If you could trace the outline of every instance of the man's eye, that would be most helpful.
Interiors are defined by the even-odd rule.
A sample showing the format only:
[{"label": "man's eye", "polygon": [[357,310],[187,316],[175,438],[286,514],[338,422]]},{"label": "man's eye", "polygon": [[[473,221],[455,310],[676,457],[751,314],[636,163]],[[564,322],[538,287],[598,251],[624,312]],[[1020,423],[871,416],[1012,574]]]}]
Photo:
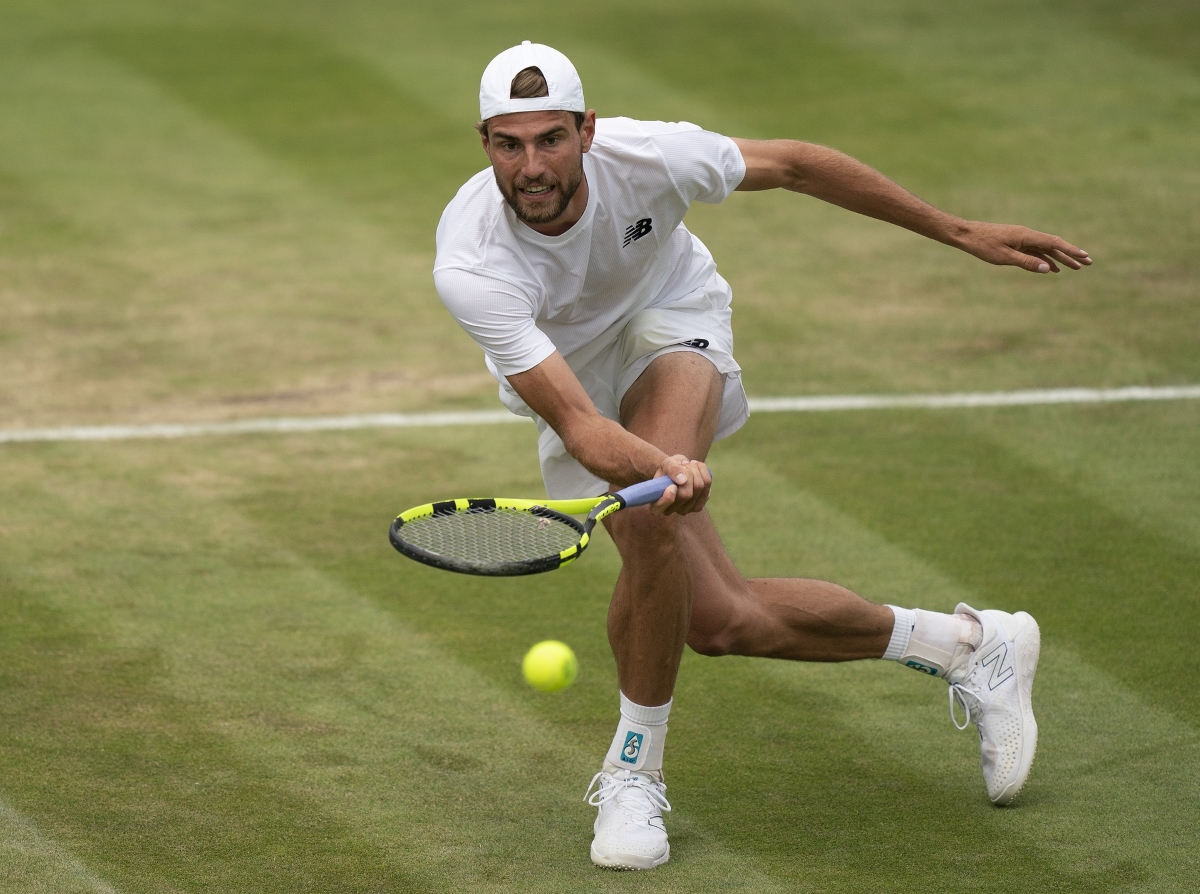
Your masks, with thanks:
[{"label": "man's eye", "polygon": [[550,146],[554,146],[559,142],[559,138],[555,137],[548,137],[544,142],[545,145]]}]

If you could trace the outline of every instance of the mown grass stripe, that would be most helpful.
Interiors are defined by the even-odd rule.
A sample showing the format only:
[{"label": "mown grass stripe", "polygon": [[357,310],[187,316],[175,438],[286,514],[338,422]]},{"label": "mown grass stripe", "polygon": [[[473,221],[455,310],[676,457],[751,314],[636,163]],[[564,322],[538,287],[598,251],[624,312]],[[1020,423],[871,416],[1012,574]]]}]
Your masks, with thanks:
[{"label": "mown grass stripe", "polygon": [[[117,452],[75,452],[62,471],[50,455],[23,456],[19,476],[42,500],[0,500],[22,523],[22,566],[37,570],[1,590],[15,617],[0,628],[1,755],[7,778],[22,782],[22,807],[66,839],[111,852],[106,868],[124,891],[550,892],[610,889],[586,856],[594,813],[580,797],[602,756],[616,712],[617,679],[607,663],[602,609],[588,617],[589,642],[573,634],[588,671],[562,699],[551,700],[521,683],[519,659],[537,616],[577,614],[578,586],[557,596],[548,574],[505,630],[479,620],[477,595],[461,590],[463,581],[363,546],[377,541],[377,508],[390,502],[372,483],[375,468],[332,472],[329,485],[301,494],[275,493],[259,451],[243,442],[230,446],[228,470],[240,483],[228,489],[174,477],[177,460],[142,444]],[[653,884],[656,892],[707,890],[715,877],[722,892],[780,892],[797,890],[722,843],[702,814],[673,820],[680,859]],[[509,429],[480,476],[502,481],[524,439]],[[69,567],[95,584],[85,605],[54,580]],[[362,589],[341,569],[348,545],[374,586]],[[313,497],[352,511],[329,528],[324,514],[311,512]],[[441,622],[412,623],[413,600],[432,605]],[[564,718],[600,715],[581,736]],[[283,446],[307,470],[307,441]],[[306,516],[290,528],[282,517],[280,500]],[[445,451],[441,443],[416,469],[427,475]],[[80,486],[54,493],[49,485],[63,476]],[[385,438],[389,457],[405,456],[404,448]],[[332,441],[316,443],[326,469]],[[152,568],[153,586],[129,585]],[[151,456],[151,467],[136,469],[138,452]]]},{"label": "mown grass stripe", "polygon": [[[1192,691],[1186,684],[1198,671],[1192,632],[1200,622],[1194,595],[1200,572],[1200,556],[1195,547],[1147,529],[1077,488],[1069,475],[1039,468],[961,422],[961,417],[934,415],[915,421],[902,413],[868,419],[862,416],[809,418],[801,425],[776,416],[747,428],[737,445],[913,555],[919,556],[975,593],[990,607],[1029,610],[1040,622],[1124,683],[1194,725],[1200,718]],[[804,450],[794,449],[801,430]],[[1150,645],[1130,650],[1130,642]]]},{"label": "mown grass stripe", "polygon": [[[60,427],[56,428],[0,430],[0,443],[22,442],[116,440],[252,433],[292,433],[379,428],[400,428],[495,424],[528,421],[503,410],[452,412],[364,414],[337,416],[254,418],[230,422]],[[891,395],[837,395],[800,397],[750,398],[751,412],[813,412],[847,410],[921,408],[935,409],[1200,399],[1200,385],[1157,387],[1134,386],[1112,389],[1075,388],[966,393]]]}]

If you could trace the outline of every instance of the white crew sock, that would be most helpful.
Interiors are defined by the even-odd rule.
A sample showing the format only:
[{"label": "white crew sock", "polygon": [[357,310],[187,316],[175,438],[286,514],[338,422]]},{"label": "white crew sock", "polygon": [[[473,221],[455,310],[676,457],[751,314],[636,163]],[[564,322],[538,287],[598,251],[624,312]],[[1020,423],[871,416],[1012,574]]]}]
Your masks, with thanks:
[{"label": "white crew sock", "polygon": [[918,671],[943,678],[962,664],[982,640],[982,628],[974,618],[963,614],[952,615],[915,609],[910,610],[888,605],[895,617],[895,626],[887,649],[882,657],[899,663]]},{"label": "white crew sock", "polygon": [[913,625],[913,611],[888,604],[888,607],[894,614],[894,627],[888,646],[881,658],[885,660],[899,661],[909,646]]},{"label": "white crew sock", "polygon": [[622,771],[643,771],[661,781],[667,721],[673,700],[661,706],[649,707],[636,704],[620,693],[620,721],[612,743],[604,761],[604,772],[614,773]]}]

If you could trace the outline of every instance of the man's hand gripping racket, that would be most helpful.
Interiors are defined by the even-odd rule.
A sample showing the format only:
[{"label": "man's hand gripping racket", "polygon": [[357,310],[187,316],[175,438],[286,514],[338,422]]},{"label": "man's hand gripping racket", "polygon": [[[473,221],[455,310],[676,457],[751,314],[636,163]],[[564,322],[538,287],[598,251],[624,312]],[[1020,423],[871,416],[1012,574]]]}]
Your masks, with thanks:
[{"label": "man's hand gripping racket", "polygon": [[[532,500],[497,498],[471,498],[430,503],[407,510],[393,521],[389,535],[392,545],[408,558],[445,570],[486,576],[515,576],[554,570],[572,562],[587,548],[594,525],[609,515],[625,508],[655,504],[675,482],[664,475],[601,497],[573,500]],[[571,516],[587,514],[583,523]]]}]

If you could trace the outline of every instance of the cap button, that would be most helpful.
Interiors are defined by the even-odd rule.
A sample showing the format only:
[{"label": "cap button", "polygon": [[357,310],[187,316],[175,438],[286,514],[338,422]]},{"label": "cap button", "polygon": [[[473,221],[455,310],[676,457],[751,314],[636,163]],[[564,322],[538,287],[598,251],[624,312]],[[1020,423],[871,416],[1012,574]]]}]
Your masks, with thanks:
[{"label": "cap button", "polygon": [[531,45],[532,42],[529,40],[523,40],[521,45]]}]

